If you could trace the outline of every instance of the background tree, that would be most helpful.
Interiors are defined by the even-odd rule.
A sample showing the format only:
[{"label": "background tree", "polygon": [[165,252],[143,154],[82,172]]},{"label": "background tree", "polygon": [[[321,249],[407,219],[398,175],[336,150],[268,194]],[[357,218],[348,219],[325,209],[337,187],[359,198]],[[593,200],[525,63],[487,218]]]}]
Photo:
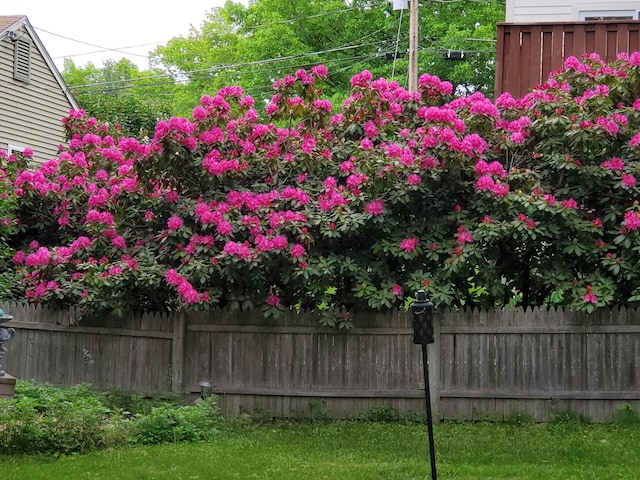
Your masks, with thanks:
[{"label": "background tree", "polygon": [[[337,104],[346,98],[349,78],[363,69],[371,71],[374,76],[399,81],[402,85],[407,83],[408,12],[393,11],[387,0],[334,0],[326,1],[304,0],[293,2],[282,0],[255,0],[248,7],[229,1],[222,7],[214,9],[199,29],[193,28],[187,38],[175,38],[153,53],[156,64],[190,79],[183,92],[185,102],[191,106],[203,93],[209,93],[229,84],[241,85],[248,93],[267,101],[272,94],[271,83],[290,72],[322,63],[330,68],[331,73],[325,85],[328,94]],[[420,55],[420,70],[450,81],[462,92],[480,91],[491,95],[493,90],[496,22],[504,20],[504,2],[490,1],[486,2],[431,2],[420,9],[421,38]],[[461,61],[449,60],[451,51],[463,54]]]},{"label": "background tree", "polygon": [[159,69],[141,70],[132,62],[124,58],[117,62],[110,60],[104,62],[101,69],[90,62],[85,67],[78,67],[71,59],[65,59],[62,75],[80,105],[88,114],[113,125],[118,125],[126,136],[138,136],[153,131],[158,120],[168,118],[173,110],[174,97],[177,93],[172,91],[175,84],[174,78]]},{"label": "background tree", "polygon": [[[252,0],[248,6],[230,0],[224,5],[208,12],[200,25],[192,28],[184,37],[175,37],[152,53],[152,69],[141,71],[128,60],[108,61],[100,68],[90,63],[80,69],[70,60],[66,60],[63,75],[85,109],[92,115],[123,123],[127,132],[136,134],[141,128],[150,132],[153,117],[163,118],[166,111],[186,117],[204,94],[210,94],[227,85],[239,85],[259,102],[268,102],[273,94],[272,82],[300,68],[307,69],[322,63],[331,70],[323,87],[336,106],[348,97],[349,78],[366,68],[375,77],[383,77],[407,85],[409,11],[394,11],[388,0],[298,0]],[[496,22],[504,20],[504,2],[489,0],[485,2],[435,1],[424,3],[420,9],[420,35],[419,70],[452,82],[456,91],[463,93],[479,91],[490,97],[493,91]],[[123,119],[124,111],[132,118]]]}]

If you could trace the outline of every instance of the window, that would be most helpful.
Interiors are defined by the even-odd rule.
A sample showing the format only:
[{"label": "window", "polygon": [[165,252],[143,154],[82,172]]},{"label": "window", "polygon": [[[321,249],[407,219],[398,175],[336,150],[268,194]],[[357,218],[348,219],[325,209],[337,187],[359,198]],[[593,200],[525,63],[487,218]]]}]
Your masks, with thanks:
[{"label": "window", "polygon": [[15,41],[14,60],[14,79],[20,81],[28,83],[30,80],[30,64],[31,44],[30,40],[19,38]]},{"label": "window", "polygon": [[602,10],[598,11],[579,11],[580,21],[590,21],[613,20],[633,20],[638,18],[637,11],[635,10]]},{"label": "window", "polygon": [[26,147],[15,146],[17,145],[8,144],[7,151],[7,155],[10,155],[15,152],[20,152],[20,153],[24,152],[25,148]]}]

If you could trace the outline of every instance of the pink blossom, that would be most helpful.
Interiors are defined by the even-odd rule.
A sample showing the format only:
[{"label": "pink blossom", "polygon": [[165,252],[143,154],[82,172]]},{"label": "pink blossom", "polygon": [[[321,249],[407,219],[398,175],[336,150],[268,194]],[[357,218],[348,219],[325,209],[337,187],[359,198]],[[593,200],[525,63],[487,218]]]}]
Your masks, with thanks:
[{"label": "pink blossom", "polygon": [[165,272],[165,278],[167,282],[171,285],[179,285],[185,279],[181,275],[177,273],[177,271],[173,269],[170,269]]},{"label": "pink blossom", "polygon": [[384,201],[382,200],[376,200],[371,202],[364,207],[364,210],[371,215],[381,215],[383,212],[384,205]]},{"label": "pink blossom", "polygon": [[333,125],[339,125],[343,123],[345,119],[344,115],[340,114],[335,114],[337,115],[333,115],[330,119],[330,123]]},{"label": "pink blossom", "polygon": [[391,288],[391,290],[392,294],[396,296],[400,296],[403,294],[403,290],[401,286],[397,284],[394,284]]},{"label": "pink blossom", "polygon": [[464,245],[468,243],[472,243],[474,240],[473,236],[470,232],[466,231],[463,231],[459,233],[457,241],[458,241],[459,245]]},{"label": "pink blossom", "polygon": [[249,247],[246,245],[231,241],[225,244],[223,248],[223,253],[230,256],[235,256],[241,259],[248,260],[251,254]]},{"label": "pink blossom", "polygon": [[635,177],[631,174],[623,173],[622,176],[622,184],[626,187],[635,187],[637,182]]},{"label": "pink blossom", "polygon": [[12,259],[13,263],[17,265],[24,263],[25,259],[26,259],[26,255],[24,251],[17,251],[14,255]]},{"label": "pink blossom", "polygon": [[36,267],[39,265],[48,265],[51,258],[51,253],[47,247],[40,247],[36,252],[31,254],[27,256],[26,263],[27,267]]},{"label": "pink blossom", "polygon": [[180,217],[176,216],[171,216],[167,222],[167,226],[169,230],[173,231],[177,230],[182,227],[184,223],[182,219]]},{"label": "pink blossom", "polygon": [[408,184],[413,186],[420,185],[421,183],[421,177],[417,174],[410,174],[407,178],[407,180]]},{"label": "pink blossom", "polygon": [[201,106],[198,106],[193,109],[193,116],[194,120],[203,120],[207,118],[207,113],[206,109]]},{"label": "pink blossom", "polygon": [[368,138],[363,138],[360,142],[360,147],[364,150],[369,150],[373,148],[374,146],[373,142]]},{"label": "pink blossom", "polygon": [[585,303],[588,303],[597,304],[597,297],[592,291],[592,286],[587,284],[586,288],[586,292],[583,298]]},{"label": "pink blossom", "polygon": [[108,226],[112,226],[116,224],[111,213],[107,212],[100,212],[93,209],[87,210],[86,219],[86,223],[102,223]]},{"label": "pink blossom", "polygon": [[306,252],[305,248],[300,244],[296,244],[291,247],[290,252],[291,256],[295,258],[299,258],[304,256]]},{"label": "pink blossom", "polygon": [[419,239],[415,237],[411,237],[413,238],[407,238],[401,241],[400,244],[400,249],[404,250],[406,253],[410,253],[414,251],[417,246],[419,242]]},{"label": "pink blossom", "polygon": [[276,307],[280,305],[280,298],[276,295],[271,294],[271,295],[268,296],[266,301],[269,306],[273,306]]},{"label": "pink blossom", "polygon": [[328,73],[328,68],[324,65],[319,65],[312,67],[310,70],[310,72],[318,77],[326,77]]},{"label": "pink blossom", "polygon": [[233,228],[230,222],[229,222],[225,220],[221,220],[217,223],[216,230],[220,235],[229,236],[233,233]]},{"label": "pink blossom", "polygon": [[123,237],[121,236],[115,236],[112,240],[111,242],[113,246],[119,249],[124,250],[126,249],[126,243]]},{"label": "pink blossom", "polygon": [[630,231],[636,231],[640,226],[640,213],[634,210],[630,210],[624,213],[624,227]]},{"label": "pink blossom", "polygon": [[624,169],[624,163],[622,159],[617,157],[614,157],[607,161],[605,161],[601,163],[601,167],[610,170],[615,171],[619,171]]},{"label": "pink blossom", "polygon": [[187,280],[183,278],[183,280],[178,286],[178,292],[188,304],[195,304],[199,302],[200,296],[199,294]]},{"label": "pink blossom", "polygon": [[360,73],[353,76],[351,80],[351,87],[366,87],[371,82],[372,78],[372,73],[367,70],[365,70]]},{"label": "pink blossom", "polygon": [[123,271],[121,267],[116,265],[117,266],[112,266],[108,271],[109,276],[120,275],[124,272]]}]

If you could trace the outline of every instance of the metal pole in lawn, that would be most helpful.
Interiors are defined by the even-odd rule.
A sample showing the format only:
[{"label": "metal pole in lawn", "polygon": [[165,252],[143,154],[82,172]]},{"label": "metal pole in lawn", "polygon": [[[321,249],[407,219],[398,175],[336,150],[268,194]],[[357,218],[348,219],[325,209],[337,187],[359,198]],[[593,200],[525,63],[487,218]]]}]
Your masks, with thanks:
[{"label": "metal pole in lawn", "polygon": [[434,343],[433,304],[426,299],[426,294],[424,290],[419,290],[415,301],[411,304],[410,309],[412,314],[413,332],[413,344],[421,344],[425,389],[426,413],[426,420],[428,435],[431,472],[431,476],[432,480],[437,480],[435,452],[433,430],[433,424],[432,411],[430,397],[430,389],[427,350],[427,344]]}]

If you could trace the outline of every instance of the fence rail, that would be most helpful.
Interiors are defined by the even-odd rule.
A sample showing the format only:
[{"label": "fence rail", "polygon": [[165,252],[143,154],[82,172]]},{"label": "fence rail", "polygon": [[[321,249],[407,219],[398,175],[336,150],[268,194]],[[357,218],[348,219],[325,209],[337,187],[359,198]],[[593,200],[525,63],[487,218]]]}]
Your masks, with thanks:
[{"label": "fence rail", "polygon": [[521,97],[548,78],[549,73],[562,68],[566,58],[572,56],[579,57],[586,53],[598,53],[605,62],[614,61],[620,52],[632,53],[640,50],[640,21],[616,21],[544,23],[519,24],[499,23],[497,27],[497,39],[495,93],[496,97],[505,92],[509,92],[516,98]]},{"label": "fence rail", "polygon": [[[397,311],[387,315],[359,313],[353,315],[356,326],[350,333],[321,327],[314,316],[290,314],[279,320],[267,320],[255,314],[219,312],[101,319],[76,325],[72,312],[56,312],[13,303],[2,307],[15,317],[9,324],[17,329],[3,364],[14,377],[64,385],[88,382],[97,387],[146,392],[199,392],[199,381],[211,380],[225,413],[233,414],[260,409],[275,415],[327,415],[337,417],[354,417],[374,407],[391,406],[404,413],[424,411],[424,388],[420,347],[413,344],[409,314]],[[436,313],[435,344],[429,346],[430,386],[434,411],[441,418],[489,418],[525,413],[543,421],[556,411],[572,410],[598,421],[609,419],[622,404],[640,407],[640,311],[618,308],[589,315],[565,310],[444,310]]]}]

